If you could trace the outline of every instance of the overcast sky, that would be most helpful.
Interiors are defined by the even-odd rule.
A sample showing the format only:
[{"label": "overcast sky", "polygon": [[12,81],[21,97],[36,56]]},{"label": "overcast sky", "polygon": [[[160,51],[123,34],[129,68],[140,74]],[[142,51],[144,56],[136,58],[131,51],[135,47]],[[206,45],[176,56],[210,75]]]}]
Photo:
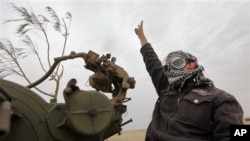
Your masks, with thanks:
[{"label": "overcast sky", "polygon": [[[151,115],[157,95],[146,70],[140,52],[140,43],[134,32],[134,28],[143,20],[145,33],[161,60],[170,52],[176,50],[183,50],[189,52],[197,57],[200,64],[204,66],[205,70],[204,74],[214,81],[216,87],[220,88],[234,95],[241,104],[246,116],[250,116],[250,10],[250,0],[244,0],[160,0],[66,0],[1,0],[0,5],[0,38],[5,38],[9,39],[17,46],[22,46],[15,35],[15,24],[3,24],[4,20],[13,19],[19,15],[7,4],[10,2],[34,11],[37,14],[46,14],[44,8],[48,6],[52,7],[57,13],[62,18],[68,10],[72,15],[72,20],[68,42],[67,54],[73,50],[77,52],[86,52],[92,50],[101,55],[108,53],[117,58],[116,63],[125,69],[131,77],[135,77],[136,83],[135,89],[129,89],[127,94],[132,100],[126,103],[128,107],[128,111],[124,116],[124,121],[128,120],[132,118],[133,122],[125,126],[124,129],[135,129],[146,128],[151,118]],[[77,78],[79,86],[83,89],[92,89],[85,86],[91,72],[83,68],[84,62],[79,59],[63,62],[65,70],[61,90],[62,90],[70,78]],[[22,64],[34,81],[44,75],[34,70],[35,61],[26,61]],[[17,82],[26,86],[27,83],[20,79],[13,76],[5,78]],[[62,41],[58,41],[57,37],[52,37],[55,46],[60,46]],[[60,52],[54,51],[54,57],[58,57]],[[59,102],[64,102],[62,95],[59,95]],[[41,87],[48,89],[48,84],[42,84]],[[50,98],[45,97],[46,101]]]}]

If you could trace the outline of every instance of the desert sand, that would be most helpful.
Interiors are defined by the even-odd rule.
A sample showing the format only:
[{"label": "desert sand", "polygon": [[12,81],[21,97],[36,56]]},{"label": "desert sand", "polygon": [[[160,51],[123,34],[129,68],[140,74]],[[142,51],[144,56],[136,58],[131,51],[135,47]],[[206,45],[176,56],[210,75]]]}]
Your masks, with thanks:
[{"label": "desert sand", "polygon": [[104,141],[144,141],[146,130],[147,129],[141,129],[139,130],[122,131],[121,134],[122,135],[115,135],[110,138],[109,138]]}]

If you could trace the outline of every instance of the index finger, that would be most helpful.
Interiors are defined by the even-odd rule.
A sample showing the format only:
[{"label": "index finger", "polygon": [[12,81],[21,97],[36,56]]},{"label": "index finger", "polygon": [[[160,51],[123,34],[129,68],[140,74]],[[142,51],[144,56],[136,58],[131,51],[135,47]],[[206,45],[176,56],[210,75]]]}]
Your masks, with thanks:
[{"label": "index finger", "polygon": [[143,27],[143,19],[140,24],[141,27]]}]

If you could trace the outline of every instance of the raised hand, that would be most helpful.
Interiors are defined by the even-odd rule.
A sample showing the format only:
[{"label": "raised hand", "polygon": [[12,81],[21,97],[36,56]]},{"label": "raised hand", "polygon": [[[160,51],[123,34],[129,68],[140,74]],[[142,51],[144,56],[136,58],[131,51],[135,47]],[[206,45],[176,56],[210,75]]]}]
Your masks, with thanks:
[{"label": "raised hand", "polygon": [[142,46],[144,46],[147,42],[148,44],[148,42],[144,33],[143,28],[143,21],[141,21],[141,23],[137,26],[139,27],[135,28],[135,32],[138,37],[140,41]]}]

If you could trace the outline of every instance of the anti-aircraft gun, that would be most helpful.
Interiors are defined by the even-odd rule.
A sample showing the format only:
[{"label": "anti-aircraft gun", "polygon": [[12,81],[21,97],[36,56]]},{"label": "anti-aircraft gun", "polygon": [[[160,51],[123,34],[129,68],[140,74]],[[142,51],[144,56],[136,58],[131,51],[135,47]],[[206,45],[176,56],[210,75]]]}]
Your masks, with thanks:
[{"label": "anti-aircraft gun", "polygon": [[[101,56],[93,51],[89,51],[88,53],[76,53],[72,52],[71,55],[54,58],[54,63],[48,72],[41,78],[37,81],[25,87],[16,83],[2,79],[0,79],[0,140],[7,141],[88,141],[102,141],[116,134],[120,134],[122,130],[122,126],[132,121],[131,119],[123,123],[122,114],[128,110],[124,103],[132,99],[126,97],[127,89],[131,89],[135,87],[135,82],[134,78],[129,76],[123,68],[115,64],[116,59],[109,54]],[[92,76],[89,77],[89,85],[96,90],[80,90],[69,96],[65,101],[65,103],[48,103],[41,97],[30,89],[44,81],[53,71],[60,62],[69,59],[79,58],[79,57],[84,59],[85,63],[85,68],[94,72]],[[112,99],[108,98],[104,93],[112,93]]]}]

